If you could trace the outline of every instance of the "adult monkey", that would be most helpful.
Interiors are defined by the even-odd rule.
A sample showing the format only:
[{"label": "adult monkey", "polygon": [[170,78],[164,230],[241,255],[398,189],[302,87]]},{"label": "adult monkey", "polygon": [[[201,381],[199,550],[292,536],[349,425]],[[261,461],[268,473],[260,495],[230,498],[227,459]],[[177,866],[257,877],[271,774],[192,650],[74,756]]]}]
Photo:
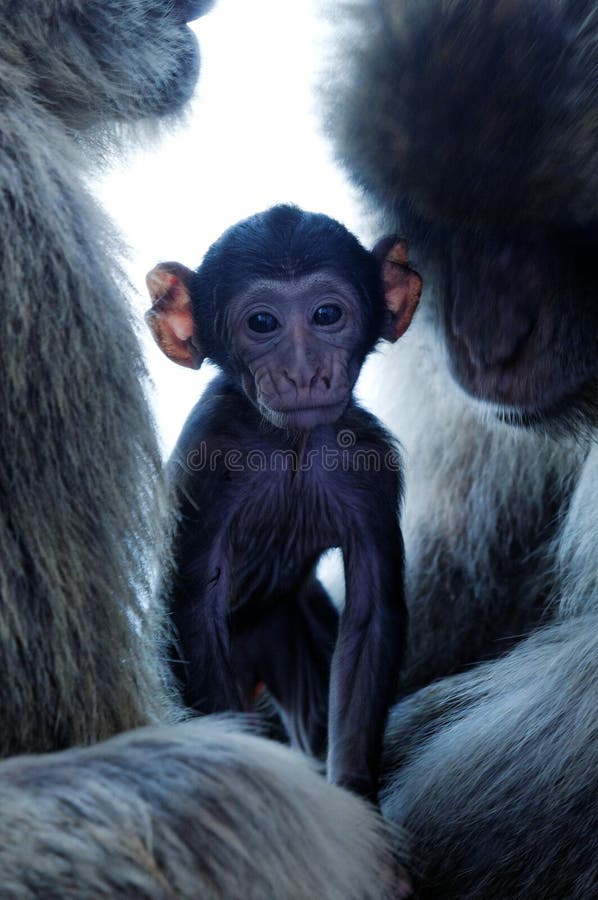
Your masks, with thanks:
[{"label": "adult monkey", "polygon": [[[0,139],[0,262],[3,278],[0,342],[3,362],[0,485],[0,665],[1,703],[0,756],[49,750],[95,741],[162,716],[170,705],[155,664],[157,654],[143,602],[148,593],[147,575],[162,516],[153,497],[158,493],[160,459],[141,384],[142,370],[121,284],[125,281],[113,262],[119,257],[116,238],[79,180],[87,149],[103,149],[126,123],[157,123],[161,115],[179,111],[193,90],[199,68],[196,41],[184,23],[207,4],[140,1],[124,3],[37,2],[34,12],[22,4],[1,0],[2,32],[0,39],[0,88],[3,100]],[[131,627],[131,616],[140,623],[142,641]]]},{"label": "adult monkey", "polygon": [[412,832],[423,897],[583,898],[593,894],[598,876],[596,802],[597,789],[598,589],[595,558],[598,401],[597,205],[598,149],[598,18],[593,1],[550,0],[540,7],[529,0],[456,0],[440,4],[423,0],[355,3],[354,28],[341,48],[349,67],[344,85],[335,84],[333,122],[339,153],[380,214],[409,237],[415,262],[430,289],[411,330],[391,362],[397,366],[396,423],[406,451],[407,494],[404,524],[411,630],[408,669],[401,689],[406,693],[439,676],[455,674],[411,695],[396,707],[388,734],[389,783],[383,810]]},{"label": "adult monkey", "polygon": [[167,728],[134,731],[94,747],[32,758],[31,753],[93,743],[131,727],[177,716],[161,674],[152,611],[146,612],[147,576],[160,535],[160,460],[142,388],[143,366],[121,286],[117,239],[83,186],[79,173],[90,150],[105,151],[132,125],[157,125],[160,117],[178,112],[192,93],[198,70],[197,47],[185,23],[208,8],[204,0],[41,0],[33,6],[0,0],[0,262],[3,278],[0,348],[2,361],[0,465],[0,756],[28,753],[0,763],[0,852],[3,896],[181,896],[274,896],[281,882],[290,897],[383,897],[394,873],[385,836],[372,811],[355,798],[327,786],[302,761],[285,750],[206,721]]}]

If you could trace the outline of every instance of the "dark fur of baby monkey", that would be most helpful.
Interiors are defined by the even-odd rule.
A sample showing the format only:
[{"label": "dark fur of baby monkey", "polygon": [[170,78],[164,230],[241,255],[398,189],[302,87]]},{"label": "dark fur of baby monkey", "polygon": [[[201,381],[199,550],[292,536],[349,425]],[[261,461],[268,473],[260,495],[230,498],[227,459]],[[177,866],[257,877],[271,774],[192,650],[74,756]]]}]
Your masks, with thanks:
[{"label": "dark fur of baby monkey", "polygon": [[[293,742],[316,755],[327,754],[328,779],[376,799],[382,736],[401,661],[406,624],[403,584],[403,544],[399,522],[402,482],[397,449],[378,421],[355,402],[352,392],[364,360],[380,338],[394,341],[408,328],[421,292],[421,277],[408,265],[405,241],[386,237],[369,253],[340,222],[290,206],[277,206],[234,225],[211,247],[195,273],[176,263],[158,264],[147,277],[153,305],[146,318],[161,349],[177,363],[197,369],[206,356],[222,369],[188,418],[170,463],[180,512],[174,542],[174,567],[163,588],[176,636],[176,668],[187,704],[199,713],[251,709],[259,686],[266,685]],[[344,560],[346,599],[340,616],[314,572],[319,559],[329,548],[340,548]]]}]

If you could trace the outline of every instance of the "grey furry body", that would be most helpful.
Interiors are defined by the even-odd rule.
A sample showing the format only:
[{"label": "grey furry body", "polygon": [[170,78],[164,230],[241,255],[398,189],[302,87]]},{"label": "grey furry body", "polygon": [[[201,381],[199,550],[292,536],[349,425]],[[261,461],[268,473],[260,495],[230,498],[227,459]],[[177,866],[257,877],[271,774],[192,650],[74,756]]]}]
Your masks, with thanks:
[{"label": "grey furry body", "polygon": [[[598,617],[596,549],[596,487],[598,447],[512,428],[475,409],[450,379],[425,310],[400,348],[382,362],[382,381],[398,379],[391,406],[380,397],[377,411],[395,425],[405,450],[406,494],[404,526],[410,629],[402,691],[406,698],[395,707],[386,732],[385,783],[381,798],[382,812],[410,834],[414,872],[420,877],[419,896],[466,899],[495,897],[532,898],[588,898],[598,877],[596,801],[598,794]],[[448,590],[456,568],[462,578],[459,591]],[[416,384],[409,378],[409,370],[420,373]],[[501,580],[506,568],[512,578]]]},{"label": "grey furry body", "polygon": [[597,614],[568,619],[542,628],[515,647],[506,657],[425,687],[397,706],[389,728],[387,748],[390,776],[382,802],[383,813],[415,835],[413,865],[426,878],[422,896],[465,899],[482,897],[587,898],[594,896],[598,875],[598,725],[596,711],[598,656],[596,652]]},{"label": "grey furry body", "polygon": [[[405,501],[402,521],[406,552],[406,596],[409,612],[409,639],[399,686],[400,695],[408,694],[437,678],[461,672],[480,660],[499,657],[535,627],[553,620],[557,607],[557,569],[577,580],[581,569],[563,549],[563,530],[569,520],[568,512],[592,442],[567,438],[560,440],[540,432],[509,427],[497,421],[491,409],[472,402],[452,380],[438,332],[434,280],[428,272],[425,295],[415,320],[397,346],[380,351],[368,372],[364,391],[375,414],[399,436],[405,459]],[[574,550],[580,537],[569,530],[568,549]],[[586,535],[584,560],[589,560],[590,533]]]},{"label": "grey furry body", "polygon": [[[596,247],[598,148],[596,58],[598,19],[594,2],[555,0],[539,6],[530,0],[436,3],[417,0],[348,3],[350,28],[341,41],[329,111],[337,152],[371,203],[371,214],[407,236],[426,287],[416,321],[402,343],[381,363],[380,384],[396,383],[391,400],[382,398],[373,411],[395,427],[405,450],[406,499],[403,523],[410,627],[402,700],[392,713],[387,734],[385,814],[410,832],[420,898],[586,898],[595,895],[598,873],[596,805],[598,794],[598,643],[597,524],[596,505],[598,378],[596,281],[589,260]],[[446,332],[454,322],[454,292],[465,306],[467,283],[455,270],[455,235],[483,248],[507,246],[541,261],[546,252],[555,289],[542,308],[553,325],[553,352],[529,374],[529,394],[537,399],[523,415],[469,397],[455,382],[455,357]],[[499,308],[483,278],[478,296],[471,299],[469,328],[485,339],[499,336]],[[514,278],[511,296],[538,299]],[[493,331],[486,309],[497,313]]]},{"label": "grey furry body", "polygon": [[[209,4],[191,0],[40,0],[33,5],[0,0],[0,263],[4,284],[0,301],[0,349],[3,373],[0,407],[0,757],[14,756],[0,764],[0,897],[304,897],[385,897],[394,878],[388,837],[375,814],[363,802],[327,785],[303,760],[261,739],[246,737],[212,721],[163,727],[181,715],[162,668],[162,615],[150,596],[149,577],[162,553],[168,522],[157,443],[143,390],[144,366],[125,297],[116,233],[83,186],[82,175],[93,162],[142,133],[156,133],[161,117],[178,115],[193,89],[198,71],[197,47],[184,22]],[[105,738],[150,722],[164,723],[161,730],[139,730],[100,744]],[[22,756],[86,744],[97,746],[38,756]]]},{"label": "grey furry body", "polygon": [[326,784],[307,764],[287,748],[233,730],[233,724],[210,717],[168,728],[144,728],[92,747],[37,757],[17,757],[0,764],[0,898],[37,898],[131,897],[151,899],[186,898],[262,900],[269,897],[339,900],[382,900],[396,895],[392,890],[393,859],[386,849],[384,822],[374,811],[352,795]]},{"label": "grey furry body", "polygon": [[[112,33],[116,23],[129,34],[147,32],[152,3],[138,1],[119,13],[119,4],[91,4],[38,3],[34,14],[15,3],[1,3],[3,25],[0,41],[0,260],[3,282],[0,340],[3,367],[0,445],[0,713],[0,757],[24,751],[36,752],[92,742],[173,713],[160,668],[157,611],[151,607],[147,574],[160,547],[163,516],[159,451],[141,383],[145,374],[122,285],[118,240],[81,182],[85,141],[97,146],[101,127],[140,117],[143,101],[145,118],[155,120],[157,112],[150,85],[160,78],[160,36],[154,29],[129,62],[119,61]],[[109,95],[110,83],[120,92],[121,71],[144,63],[147,85],[129,85],[128,98]],[[184,26],[165,17],[163,40],[173,42]],[[115,70],[97,60],[109,37]],[[196,78],[193,70],[186,86],[187,97]]]},{"label": "grey furry body", "polygon": [[439,677],[458,673],[481,660],[501,656],[535,626],[551,620],[556,613],[556,554],[569,506],[588,453],[588,441],[558,440],[541,433],[509,427],[497,422],[490,409],[477,408],[451,379],[438,338],[433,284],[428,284],[427,303],[399,346],[379,360],[376,374],[381,384],[394,383],[392,396],[380,391],[373,403],[377,413],[396,430],[404,447],[406,464],[406,489],[403,525],[406,548],[406,592],[409,611],[409,639],[400,691],[407,694]]}]

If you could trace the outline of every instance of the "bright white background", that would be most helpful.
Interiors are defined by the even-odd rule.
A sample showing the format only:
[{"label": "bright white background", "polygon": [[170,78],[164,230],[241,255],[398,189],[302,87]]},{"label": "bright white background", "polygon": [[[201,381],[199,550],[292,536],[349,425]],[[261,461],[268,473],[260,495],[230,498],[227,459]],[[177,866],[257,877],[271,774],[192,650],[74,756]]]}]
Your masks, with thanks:
[{"label": "bright white background", "polygon": [[[326,45],[331,23],[323,19],[316,0],[219,0],[212,12],[192,25],[199,39],[202,61],[200,81],[187,120],[154,146],[131,156],[125,165],[109,173],[96,187],[102,203],[118,224],[130,249],[129,273],[137,296],[133,298],[140,317],[149,304],[144,288],[144,274],[159,260],[175,259],[195,269],[211,242],[238,219],[285,200],[339,218],[368,245],[371,241],[358,210],[358,198],[344,178],[321,131],[316,88],[327,56]],[[169,454],[187,415],[214,369],[205,364],[199,372],[182,369],[166,359],[148,338],[147,355],[153,384],[152,395],[165,454]]]}]

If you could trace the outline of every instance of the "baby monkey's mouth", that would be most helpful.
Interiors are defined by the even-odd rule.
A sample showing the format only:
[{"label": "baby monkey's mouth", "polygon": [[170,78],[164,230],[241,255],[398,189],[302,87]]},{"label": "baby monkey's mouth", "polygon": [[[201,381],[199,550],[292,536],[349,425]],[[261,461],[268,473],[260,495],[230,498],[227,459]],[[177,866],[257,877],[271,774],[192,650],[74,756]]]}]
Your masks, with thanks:
[{"label": "baby monkey's mouth", "polygon": [[349,399],[345,397],[334,403],[306,405],[300,407],[272,408],[260,404],[260,409],[264,417],[277,427],[302,431],[312,429],[320,425],[331,424],[337,421],[346,409]]}]

